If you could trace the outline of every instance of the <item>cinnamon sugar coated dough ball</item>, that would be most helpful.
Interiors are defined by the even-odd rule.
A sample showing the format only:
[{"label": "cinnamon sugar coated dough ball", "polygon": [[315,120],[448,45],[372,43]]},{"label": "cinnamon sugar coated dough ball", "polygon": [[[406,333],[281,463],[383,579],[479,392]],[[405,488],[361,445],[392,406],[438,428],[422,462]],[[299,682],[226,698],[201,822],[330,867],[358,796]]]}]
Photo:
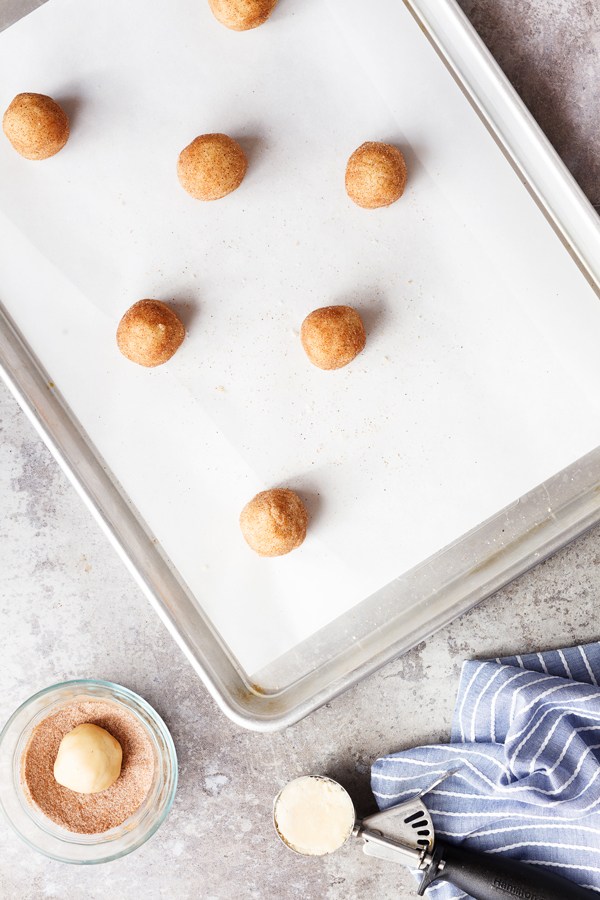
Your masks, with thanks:
[{"label": "cinnamon sugar coated dough ball", "polygon": [[207,201],[219,199],[227,195],[239,187],[247,170],[247,159],[242,149],[236,141],[224,134],[215,133],[198,136],[181,152],[177,165],[177,174],[182,187],[196,199]]},{"label": "cinnamon sugar coated dough ball", "polygon": [[324,370],[332,370],[341,368],[347,365],[364,349],[366,342],[365,328],[358,312],[351,307],[339,305],[316,309],[308,315],[301,326],[301,339],[302,345],[311,363]]},{"label": "cinnamon sugar coated dough ball", "polygon": [[275,8],[277,0],[209,0],[209,4],[214,15],[221,23],[232,30],[241,31],[249,30],[259,26],[267,20]]},{"label": "cinnamon sugar coated dough ball", "polygon": [[48,96],[35,93],[21,93],[14,98],[3,116],[3,130],[12,145],[20,155],[30,160],[43,160],[55,155],[65,146],[69,137],[69,123],[67,115],[57,102]]},{"label": "cinnamon sugar coated dough ball", "polygon": [[118,326],[117,333],[117,345],[122,354],[131,361],[145,367],[155,367],[168,361],[182,344],[185,336],[185,329],[179,317],[165,304],[161,301],[150,299],[144,299],[136,303],[125,313]]},{"label": "cinnamon sugar coated dough ball", "polygon": [[244,508],[240,516],[240,526],[244,537],[249,546],[260,556],[271,557],[284,555],[299,547],[305,539],[308,519],[306,509],[296,494],[288,489],[271,489],[258,493]]},{"label": "cinnamon sugar coated dough ball", "polygon": [[346,167],[345,183],[347,194],[354,203],[363,208],[372,209],[389,206],[401,197],[405,189],[407,170],[402,153],[393,145],[375,142],[365,142],[351,156]]}]

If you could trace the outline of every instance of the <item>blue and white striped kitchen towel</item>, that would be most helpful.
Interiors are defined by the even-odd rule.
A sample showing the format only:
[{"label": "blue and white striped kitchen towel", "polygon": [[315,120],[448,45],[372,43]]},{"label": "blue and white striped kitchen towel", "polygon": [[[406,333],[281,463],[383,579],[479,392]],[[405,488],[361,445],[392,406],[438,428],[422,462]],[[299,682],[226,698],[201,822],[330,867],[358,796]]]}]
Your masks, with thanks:
[{"label": "blue and white striped kitchen towel", "polygon": [[[432,817],[437,838],[479,851],[504,854],[534,865],[548,867],[571,880],[600,892],[600,651],[600,642],[567,649],[487,661],[464,662],[449,744],[422,747],[381,758],[372,766],[372,789],[381,810],[426,790],[442,773],[459,769],[422,798]],[[454,886],[440,882],[428,888],[428,895],[440,900],[457,900],[468,896]]]}]

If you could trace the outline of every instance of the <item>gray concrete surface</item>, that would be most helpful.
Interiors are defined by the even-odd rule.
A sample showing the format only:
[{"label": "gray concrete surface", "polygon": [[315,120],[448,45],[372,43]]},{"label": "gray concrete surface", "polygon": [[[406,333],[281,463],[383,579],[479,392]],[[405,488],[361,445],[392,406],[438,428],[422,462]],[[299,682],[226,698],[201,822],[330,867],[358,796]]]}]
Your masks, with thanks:
[{"label": "gray concrete surface", "polygon": [[600,205],[600,163],[599,96],[598,87],[600,75],[600,5],[594,0],[458,0],[460,5],[592,203]]},{"label": "gray concrete surface", "polygon": [[[340,780],[352,793],[362,814],[375,809],[369,790],[369,765],[380,754],[428,742],[447,740],[461,660],[529,651],[599,639],[600,530],[596,529],[423,644],[294,727],[273,736],[240,731],[219,712],[6,390],[0,386],[0,721],[4,721],[19,703],[38,689],[62,679],[94,676],[122,683],[143,695],[164,717],[173,734],[180,760],[180,786],[172,811],[161,829],[144,847],[125,859],[99,867],[81,868],[55,863],[31,851],[0,821],[0,898],[82,900],[196,900],[285,900],[359,900],[397,900],[417,896],[413,880],[403,868],[366,858],[352,843],[324,861],[295,858],[274,837],[270,820],[272,797],[288,779],[305,772],[325,772]],[[593,203],[600,203],[597,175],[599,158],[600,6],[585,0],[461,0],[465,10]]]}]

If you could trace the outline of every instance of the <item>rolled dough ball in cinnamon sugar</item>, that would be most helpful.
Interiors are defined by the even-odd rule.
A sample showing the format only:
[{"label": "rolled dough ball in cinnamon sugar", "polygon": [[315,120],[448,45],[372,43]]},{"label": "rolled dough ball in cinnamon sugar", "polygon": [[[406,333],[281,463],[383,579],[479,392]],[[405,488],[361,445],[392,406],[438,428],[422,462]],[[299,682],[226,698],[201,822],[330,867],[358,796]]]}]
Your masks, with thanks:
[{"label": "rolled dough ball in cinnamon sugar", "polygon": [[3,130],[12,145],[20,155],[30,160],[43,160],[55,155],[65,146],[69,137],[69,123],[67,115],[58,103],[48,96],[36,93],[21,93],[16,96],[10,104],[3,117]]},{"label": "rolled dough ball in cinnamon sugar", "polygon": [[316,309],[308,315],[301,326],[301,342],[310,362],[321,369],[328,370],[338,369],[347,365],[364,349],[366,342],[365,328],[358,312],[351,307],[340,305]]},{"label": "rolled dough ball in cinnamon sugar", "polygon": [[75,792],[87,794],[95,794],[106,790],[117,780],[121,772],[122,758],[122,749],[118,741],[105,729],[92,723],[82,723],[65,735],[60,744],[53,770],[55,780],[61,785]]},{"label": "rolled dough ball in cinnamon sugar", "polygon": [[184,189],[196,199],[207,201],[219,199],[227,195],[239,187],[247,170],[247,159],[242,149],[236,141],[224,134],[216,133],[198,136],[181,152],[177,165],[177,172],[179,180]]},{"label": "rolled dough ball in cinnamon sugar", "polygon": [[307,511],[297,495],[289,489],[272,489],[258,493],[244,508],[240,516],[240,528],[247,543],[259,556],[271,557],[284,555],[299,547],[305,539],[307,527]]},{"label": "rolled dough ball in cinnamon sugar", "polygon": [[372,209],[389,206],[401,197],[405,189],[407,170],[402,153],[393,145],[375,142],[365,142],[351,156],[346,167],[345,183],[347,194],[354,203],[363,208]]},{"label": "rolled dough ball in cinnamon sugar", "polygon": [[267,20],[275,8],[277,0],[209,0],[209,4],[214,15],[224,25],[232,30],[240,31],[249,30],[259,26]]},{"label": "rolled dough ball in cinnamon sugar", "polygon": [[125,313],[118,326],[117,333],[117,345],[122,354],[133,362],[146,367],[155,367],[168,361],[182,344],[185,336],[185,329],[179,317],[161,300],[145,299],[136,303]]}]

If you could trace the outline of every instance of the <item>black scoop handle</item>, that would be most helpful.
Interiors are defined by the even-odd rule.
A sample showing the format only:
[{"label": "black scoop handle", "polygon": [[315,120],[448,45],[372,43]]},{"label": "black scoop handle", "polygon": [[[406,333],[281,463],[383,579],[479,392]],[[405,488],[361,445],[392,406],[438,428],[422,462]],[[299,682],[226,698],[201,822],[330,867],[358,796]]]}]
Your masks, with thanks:
[{"label": "black scoop handle", "polygon": [[[436,842],[433,860],[425,872],[418,890],[420,896],[433,881],[444,880],[460,888],[477,900],[598,900],[598,893],[578,885],[544,868],[523,863],[505,856],[466,850],[456,846]],[[441,860],[445,865],[440,868]]]}]

